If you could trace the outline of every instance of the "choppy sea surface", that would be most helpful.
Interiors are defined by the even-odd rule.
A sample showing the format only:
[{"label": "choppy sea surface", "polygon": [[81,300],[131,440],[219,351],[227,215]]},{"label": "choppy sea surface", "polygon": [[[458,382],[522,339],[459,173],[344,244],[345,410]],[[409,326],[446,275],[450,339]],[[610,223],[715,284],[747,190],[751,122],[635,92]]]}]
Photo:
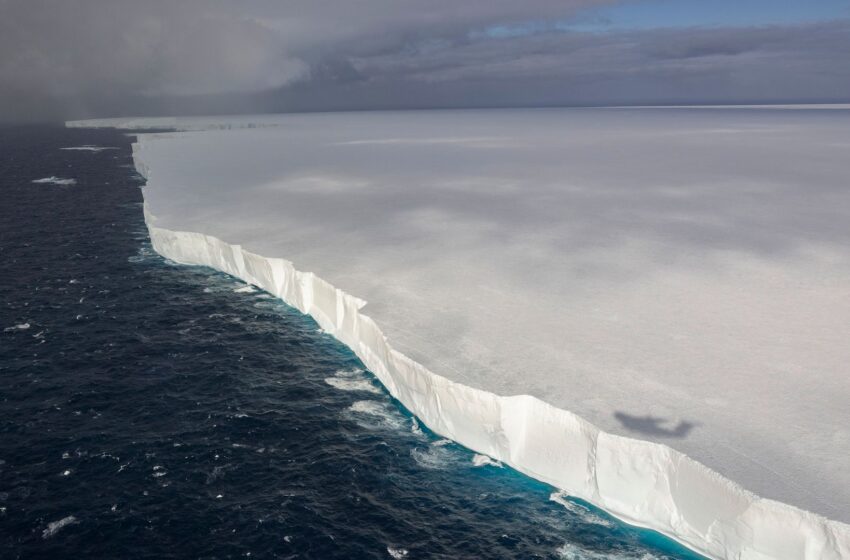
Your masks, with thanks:
[{"label": "choppy sea surface", "polygon": [[658,534],[624,525],[603,512],[430,433],[394,401],[348,349],[323,332],[310,319],[268,295],[206,268],[178,266],[152,253],[142,215],[141,180],[133,169],[128,137],[116,131],[30,127],[0,129],[0,533],[0,558],[438,558],[697,559],[695,555]]}]

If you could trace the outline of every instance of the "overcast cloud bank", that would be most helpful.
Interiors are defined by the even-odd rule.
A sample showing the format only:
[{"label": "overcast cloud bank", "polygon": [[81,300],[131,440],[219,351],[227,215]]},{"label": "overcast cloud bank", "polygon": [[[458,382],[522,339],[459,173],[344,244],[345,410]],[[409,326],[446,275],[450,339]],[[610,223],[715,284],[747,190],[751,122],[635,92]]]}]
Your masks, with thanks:
[{"label": "overcast cloud bank", "polygon": [[522,2],[472,0],[461,3],[439,0],[428,2],[373,0],[355,3],[339,1],[199,0],[133,2],[129,0],[49,0],[41,2],[0,0],[0,120],[65,119],[116,115],[450,107],[819,101],[846,101],[850,83],[850,20],[763,27],[680,28],[576,32],[568,23],[588,9],[618,3],[612,0],[537,0]]}]

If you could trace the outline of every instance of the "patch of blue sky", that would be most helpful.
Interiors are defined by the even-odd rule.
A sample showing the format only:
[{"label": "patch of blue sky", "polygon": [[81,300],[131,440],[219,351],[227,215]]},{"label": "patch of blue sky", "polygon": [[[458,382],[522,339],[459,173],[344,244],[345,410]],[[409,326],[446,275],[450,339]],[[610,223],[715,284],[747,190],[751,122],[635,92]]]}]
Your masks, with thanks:
[{"label": "patch of blue sky", "polygon": [[474,34],[494,38],[508,38],[525,36],[552,31],[575,31],[596,32],[661,28],[704,27],[740,27],[774,25],[789,25],[846,19],[850,19],[850,0],[638,0],[607,7],[584,10],[571,19],[558,21],[530,21],[517,24],[493,26]]}]

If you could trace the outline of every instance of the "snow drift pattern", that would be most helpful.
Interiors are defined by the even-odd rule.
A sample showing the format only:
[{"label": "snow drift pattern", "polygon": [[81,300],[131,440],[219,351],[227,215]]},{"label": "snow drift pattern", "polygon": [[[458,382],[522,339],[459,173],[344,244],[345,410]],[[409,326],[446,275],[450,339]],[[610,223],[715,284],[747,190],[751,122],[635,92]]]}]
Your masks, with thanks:
[{"label": "snow drift pattern", "polygon": [[[309,272],[297,271],[290,261],[255,254],[211,236],[156,227],[146,204],[145,216],[154,250],[177,263],[211,267],[263,289],[316,320],[321,328],[348,346],[399,401],[434,432],[513,467],[523,473],[598,506],[628,523],[656,530],[712,558],[743,560],[837,560],[850,557],[850,526],[775,501],[760,498],[685,455],[664,445],[608,434],[577,415],[527,395],[501,396],[454,382],[432,372],[392,348],[376,323],[360,311],[366,302],[340,290]],[[133,144],[136,170],[148,177],[138,144]]]}]

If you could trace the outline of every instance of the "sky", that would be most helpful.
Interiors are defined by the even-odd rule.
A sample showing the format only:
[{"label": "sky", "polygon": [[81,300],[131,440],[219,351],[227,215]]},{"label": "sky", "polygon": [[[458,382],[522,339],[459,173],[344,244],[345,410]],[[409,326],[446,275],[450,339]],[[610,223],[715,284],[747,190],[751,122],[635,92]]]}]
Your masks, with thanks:
[{"label": "sky", "polygon": [[0,121],[34,121],[113,116],[460,107],[837,102],[850,101],[850,0],[354,0],[0,0]]}]

